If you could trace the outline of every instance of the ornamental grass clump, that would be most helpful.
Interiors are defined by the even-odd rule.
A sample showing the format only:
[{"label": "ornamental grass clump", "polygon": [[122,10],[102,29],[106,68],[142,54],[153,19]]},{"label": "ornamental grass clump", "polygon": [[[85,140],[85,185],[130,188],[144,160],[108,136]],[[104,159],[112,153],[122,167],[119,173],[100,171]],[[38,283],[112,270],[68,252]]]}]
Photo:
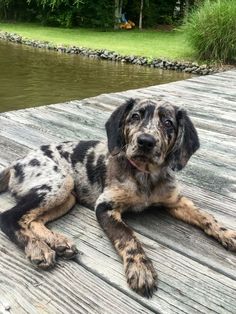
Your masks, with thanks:
[{"label": "ornamental grass clump", "polygon": [[227,62],[232,63],[236,63],[236,0],[219,0],[213,1],[208,0],[191,12],[183,26],[186,33],[187,39],[195,51],[198,58],[202,60]]}]

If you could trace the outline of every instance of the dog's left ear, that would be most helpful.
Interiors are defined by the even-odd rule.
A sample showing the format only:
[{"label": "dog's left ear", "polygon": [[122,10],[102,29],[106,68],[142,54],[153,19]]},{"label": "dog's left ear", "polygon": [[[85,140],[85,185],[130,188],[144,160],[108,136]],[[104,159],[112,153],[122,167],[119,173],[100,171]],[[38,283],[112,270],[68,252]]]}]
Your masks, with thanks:
[{"label": "dog's left ear", "polygon": [[183,109],[176,108],[176,118],[178,125],[178,132],[176,140],[168,158],[172,169],[178,171],[184,168],[192,155],[200,146],[198,135],[196,130],[192,122],[188,116],[186,111]]},{"label": "dog's left ear", "polygon": [[130,111],[133,107],[135,103],[135,100],[131,98],[122,105],[120,106],[113,112],[108,120],[105,125],[108,141],[108,148],[110,153],[115,154],[120,152],[122,148],[125,144],[124,135],[123,131],[124,127],[125,119]]}]

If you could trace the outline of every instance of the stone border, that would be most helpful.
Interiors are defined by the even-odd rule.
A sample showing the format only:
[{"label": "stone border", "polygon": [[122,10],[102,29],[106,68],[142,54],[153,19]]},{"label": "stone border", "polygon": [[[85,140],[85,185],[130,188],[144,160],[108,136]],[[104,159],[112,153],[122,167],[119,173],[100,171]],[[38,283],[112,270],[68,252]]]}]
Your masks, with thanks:
[{"label": "stone border", "polygon": [[63,53],[73,54],[77,54],[85,56],[92,58],[96,58],[114,61],[140,65],[163,69],[179,71],[189,73],[200,75],[204,75],[211,74],[219,72],[219,69],[205,64],[199,66],[197,63],[172,61],[161,59],[160,58],[149,60],[145,57],[131,56],[127,56],[121,55],[115,52],[107,50],[94,50],[89,48],[79,47],[68,47],[60,45],[57,46],[49,42],[45,41],[33,40],[25,38],[17,34],[3,31],[0,31],[0,39],[20,44],[22,44],[38,48],[46,49],[55,51]]}]

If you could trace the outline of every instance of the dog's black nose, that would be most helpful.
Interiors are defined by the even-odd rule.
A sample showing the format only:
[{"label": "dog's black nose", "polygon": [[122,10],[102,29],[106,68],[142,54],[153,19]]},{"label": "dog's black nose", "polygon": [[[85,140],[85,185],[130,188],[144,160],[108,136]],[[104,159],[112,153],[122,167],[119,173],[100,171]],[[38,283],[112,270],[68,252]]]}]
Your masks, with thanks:
[{"label": "dog's black nose", "polygon": [[156,142],[155,138],[151,135],[149,134],[145,134],[145,133],[141,135],[140,135],[137,140],[137,141],[139,148],[145,151],[149,151],[153,149],[156,143]]}]

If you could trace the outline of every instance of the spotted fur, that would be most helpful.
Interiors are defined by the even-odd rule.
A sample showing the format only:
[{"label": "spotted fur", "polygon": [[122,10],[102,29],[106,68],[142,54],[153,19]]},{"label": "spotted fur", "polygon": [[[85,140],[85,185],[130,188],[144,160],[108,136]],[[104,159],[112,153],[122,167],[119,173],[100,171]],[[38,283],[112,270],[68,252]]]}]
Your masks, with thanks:
[{"label": "spotted fur", "polygon": [[98,221],[123,260],[127,282],[131,289],[144,296],[151,297],[157,288],[157,275],[152,263],[145,253],[141,244],[133,232],[122,220],[122,214],[126,211],[141,211],[152,205],[161,205],[167,208],[170,214],[184,221],[197,226],[216,239],[229,249],[236,251],[236,232],[227,229],[217,222],[213,216],[200,210],[189,200],[183,197],[180,193],[175,178],[175,172],[184,168],[192,154],[200,147],[197,133],[185,110],[179,108],[162,100],[147,99],[139,100],[130,99],[114,111],[106,124],[107,142],[94,141],[64,142],[59,144],[43,145],[37,151],[32,151],[25,157],[16,161],[0,174],[0,193],[8,189],[16,199],[16,205],[0,215],[0,225],[3,232],[13,241],[22,247],[30,260],[40,268],[46,269],[55,265],[57,256],[72,258],[77,252],[75,245],[62,235],[52,232],[46,228],[45,224],[67,213],[74,205],[77,199],[79,203],[95,209]]}]

